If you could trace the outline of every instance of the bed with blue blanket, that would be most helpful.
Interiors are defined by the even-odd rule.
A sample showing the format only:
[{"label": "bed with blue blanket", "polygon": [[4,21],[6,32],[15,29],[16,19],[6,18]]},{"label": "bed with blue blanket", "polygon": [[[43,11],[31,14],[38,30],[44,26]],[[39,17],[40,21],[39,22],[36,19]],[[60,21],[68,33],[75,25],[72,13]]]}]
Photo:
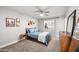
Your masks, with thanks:
[{"label": "bed with blue blanket", "polygon": [[[39,32],[37,28],[28,28],[26,29],[26,33],[28,37],[36,39],[36,40],[46,44],[46,45],[48,45],[48,41],[50,40],[50,33],[49,32],[48,33],[47,32]],[[47,34],[46,33],[47,33]],[[46,35],[45,35],[46,34]]]}]

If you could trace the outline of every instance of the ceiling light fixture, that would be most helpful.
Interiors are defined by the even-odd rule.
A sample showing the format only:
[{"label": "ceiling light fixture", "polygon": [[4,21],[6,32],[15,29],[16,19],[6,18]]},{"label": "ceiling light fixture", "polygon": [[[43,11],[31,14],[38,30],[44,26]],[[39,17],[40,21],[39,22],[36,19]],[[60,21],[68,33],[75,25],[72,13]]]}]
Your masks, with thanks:
[{"label": "ceiling light fixture", "polygon": [[44,16],[44,14],[40,14],[40,16]]}]

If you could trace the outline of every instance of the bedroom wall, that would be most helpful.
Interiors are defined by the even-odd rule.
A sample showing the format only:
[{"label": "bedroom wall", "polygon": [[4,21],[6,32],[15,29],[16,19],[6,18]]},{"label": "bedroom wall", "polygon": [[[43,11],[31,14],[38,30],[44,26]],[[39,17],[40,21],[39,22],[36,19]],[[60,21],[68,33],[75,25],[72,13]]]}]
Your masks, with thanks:
[{"label": "bedroom wall", "polygon": [[65,31],[65,22],[64,17],[59,17],[61,18],[56,19],[56,29],[55,34],[56,32],[56,37],[59,37],[59,32],[61,31]]},{"label": "bedroom wall", "polygon": [[44,30],[44,20],[40,19],[38,21],[38,27],[39,31],[43,32]]},{"label": "bedroom wall", "polygon": [[[52,30],[50,29],[48,30],[51,30],[51,33],[54,32],[55,32],[55,36],[58,37],[59,37],[59,32],[61,31],[65,31],[65,22],[64,17],[59,17],[61,18],[51,19],[46,19],[49,20],[54,20],[55,24],[55,31],[53,31],[53,28]],[[44,28],[45,30],[44,25],[44,20],[39,20],[38,23],[39,24],[38,27],[40,30],[41,31],[45,31]]]},{"label": "bedroom wall", "polygon": [[[29,27],[27,23],[28,23],[29,20],[32,20],[36,23],[32,26],[30,27],[38,27],[38,21],[36,19],[29,17],[25,15],[21,15],[21,14],[15,11],[4,7],[0,7],[0,47],[5,46],[10,43],[16,41],[18,41],[19,37],[19,35],[20,33],[25,31],[26,30],[24,29]],[[6,27],[6,20],[5,19],[6,17],[13,18],[20,18],[20,27]]]}]

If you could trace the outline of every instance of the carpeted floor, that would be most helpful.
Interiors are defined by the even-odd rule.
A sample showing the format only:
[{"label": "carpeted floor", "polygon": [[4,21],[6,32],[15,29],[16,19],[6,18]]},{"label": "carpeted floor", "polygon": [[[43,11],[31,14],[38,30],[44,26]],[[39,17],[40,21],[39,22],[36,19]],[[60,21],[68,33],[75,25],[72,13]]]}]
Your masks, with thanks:
[{"label": "carpeted floor", "polygon": [[28,40],[24,40],[9,46],[2,49],[5,53],[5,51],[8,52],[58,52],[59,50],[59,40],[51,39],[48,46],[46,46],[40,43],[34,41]]}]

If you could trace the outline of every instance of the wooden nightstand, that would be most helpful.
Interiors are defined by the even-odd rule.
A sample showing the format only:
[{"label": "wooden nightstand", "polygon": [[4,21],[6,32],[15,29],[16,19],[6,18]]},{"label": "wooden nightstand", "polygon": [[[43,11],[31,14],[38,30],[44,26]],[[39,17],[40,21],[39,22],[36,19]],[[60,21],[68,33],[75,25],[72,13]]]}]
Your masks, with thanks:
[{"label": "wooden nightstand", "polygon": [[27,35],[25,33],[21,33],[19,36],[20,41],[23,40],[27,39]]}]

